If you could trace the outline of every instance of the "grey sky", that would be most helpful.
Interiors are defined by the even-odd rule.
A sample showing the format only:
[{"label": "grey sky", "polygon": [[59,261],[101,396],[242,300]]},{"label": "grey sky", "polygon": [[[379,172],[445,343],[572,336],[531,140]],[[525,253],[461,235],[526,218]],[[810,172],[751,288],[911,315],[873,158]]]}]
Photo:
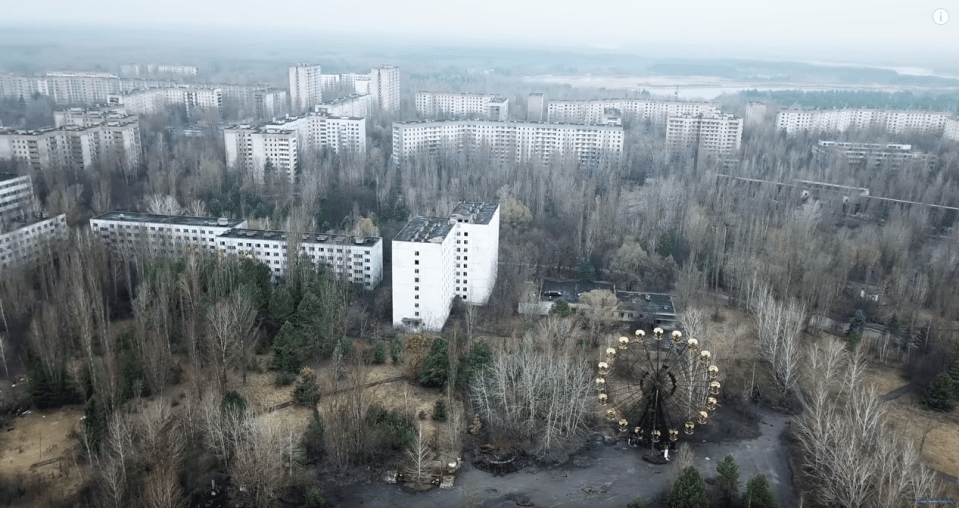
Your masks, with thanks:
[{"label": "grey sky", "polygon": [[[560,0],[549,1],[485,0],[366,0],[359,2],[321,0],[242,1],[182,0],[86,0],[73,2],[64,0],[36,0],[29,2],[8,2],[4,18],[28,24],[53,23],[152,25],[214,25],[338,33],[402,35],[425,39],[445,37],[464,43],[523,43],[541,46],[576,45],[602,49],[630,49],[643,45],[684,47],[701,45],[716,50],[734,48],[751,56],[794,49],[818,49],[839,55],[852,51],[924,54],[955,50],[959,45],[959,0],[814,0],[777,2],[749,0],[719,1],[660,1]],[[935,25],[931,15],[939,6],[951,10],[954,18],[944,26]],[[847,55],[854,61],[861,55]]]}]

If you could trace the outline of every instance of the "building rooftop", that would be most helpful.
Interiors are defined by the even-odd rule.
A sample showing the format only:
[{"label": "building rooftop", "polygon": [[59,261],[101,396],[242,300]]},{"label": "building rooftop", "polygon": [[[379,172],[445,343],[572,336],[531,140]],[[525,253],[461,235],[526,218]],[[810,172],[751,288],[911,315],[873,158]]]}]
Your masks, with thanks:
[{"label": "building rooftop", "polygon": [[393,241],[424,243],[441,243],[451,231],[453,226],[448,219],[439,218],[413,217],[409,221],[395,237]]},{"label": "building rooftop", "polygon": [[499,94],[487,93],[465,92],[439,91],[434,91],[422,90],[416,93],[419,94],[432,94],[443,95],[460,96],[487,97],[502,98]]},{"label": "building rooftop", "polygon": [[[310,243],[337,244],[344,245],[348,244],[360,246],[370,246],[374,245],[382,239],[379,237],[368,237],[337,234],[315,233],[300,233],[300,241],[303,243]],[[288,233],[284,231],[274,230],[242,229],[230,229],[219,236],[223,238],[247,238],[263,240],[285,241],[289,239]]]},{"label": "building rooftop", "polygon": [[0,182],[2,182],[28,176],[29,175],[19,175],[12,173],[0,173]]},{"label": "building rooftop", "polygon": [[511,120],[505,121],[482,119],[461,119],[457,120],[414,120],[393,122],[393,126],[412,126],[432,124],[440,125],[449,124],[462,124],[466,125],[473,124],[508,125],[526,125],[547,128],[577,128],[584,127],[593,130],[600,129],[619,130],[623,130],[622,126],[598,124],[591,123],[591,124],[560,122],[546,122],[524,121]]},{"label": "building rooftop", "polygon": [[460,202],[450,214],[450,219],[463,218],[469,219],[468,222],[476,224],[489,224],[500,204],[493,202]]},{"label": "building rooftop", "polygon": [[579,303],[579,297],[584,293],[595,290],[605,290],[611,292],[615,292],[615,288],[614,283],[598,281],[566,280],[544,279],[539,296],[541,302],[554,302],[558,300],[563,300],[569,303]]},{"label": "building rooftop", "polygon": [[144,213],[124,211],[110,211],[93,218],[93,220],[118,221],[153,223],[194,226],[217,226],[233,228],[244,222],[244,220],[228,218],[220,218],[180,216],[160,215]]},{"label": "building rooftop", "polygon": [[616,295],[622,306],[628,308],[636,310],[644,310],[648,315],[665,316],[675,316],[675,307],[670,295],[662,293],[647,293],[627,291],[616,291]]},{"label": "building rooftop", "polygon": [[350,102],[362,98],[371,94],[351,94],[349,95],[335,99],[329,102],[323,103],[316,106],[327,106],[340,104]]},{"label": "building rooftop", "polygon": [[504,97],[497,96],[490,99],[491,104],[492,103],[504,103],[508,102],[508,98]]}]

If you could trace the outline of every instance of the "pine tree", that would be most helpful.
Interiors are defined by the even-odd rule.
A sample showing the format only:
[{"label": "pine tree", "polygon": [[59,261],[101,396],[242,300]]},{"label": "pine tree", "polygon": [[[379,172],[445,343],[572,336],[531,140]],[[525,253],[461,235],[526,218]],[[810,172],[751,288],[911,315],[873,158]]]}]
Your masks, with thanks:
[{"label": "pine tree", "polygon": [[275,339],[272,347],[274,354],[271,365],[272,369],[280,372],[295,373],[299,371],[302,365],[302,359],[300,351],[300,344],[299,337],[297,332],[291,323],[287,321],[281,328]]},{"label": "pine tree", "polygon": [[945,372],[940,372],[931,384],[923,403],[927,409],[944,412],[948,412],[952,410],[954,406],[952,399],[955,393],[955,387],[951,377]]},{"label": "pine tree", "polygon": [[269,310],[276,322],[281,323],[291,319],[294,311],[294,306],[291,294],[286,286],[278,286],[272,293],[269,304]]},{"label": "pine tree", "polygon": [[954,398],[959,396],[959,341],[954,345],[951,357],[949,375],[953,382],[954,390]]},{"label": "pine tree", "polygon": [[707,495],[704,482],[698,470],[693,466],[688,466],[682,472],[667,494],[666,505],[669,508],[709,508],[709,499]]},{"label": "pine tree", "polygon": [[444,386],[448,379],[450,367],[450,362],[448,356],[448,343],[445,339],[437,337],[433,342],[429,353],[423,361],[422,372],[419,379],[420,384],[427,387],[436,387],[440,388]]},{"label": "pine tree", "polygon": [[866,323],[866,317],[862,309],[858,309],[855,313],[850,322],[849,327],[847,331],[847,335],[850,335],[855,332],[862,333],[865,327]]},{"label": "pine tree", "polygon": [[447,411],[445,401],[441,398],[436,401],[432,417],[433,421],[441,422],[445,422],[447,419]]},{"label": "pine tree", "polygon": [[739,471],[738,466],[732,455],[727,455],[724,459],[717,464],[718,482],[719,487],[723,492],[723,496],[727,506],[731,504],[733,493],[738,490],[740,484],[739,479]]},{"label": "pine tree", "polygon": [[746,487],[743,493],[743,505],[751,508],[776,508],[777,506],[773,492],[766,476],[761,473],[757,473],[747,482]]}]

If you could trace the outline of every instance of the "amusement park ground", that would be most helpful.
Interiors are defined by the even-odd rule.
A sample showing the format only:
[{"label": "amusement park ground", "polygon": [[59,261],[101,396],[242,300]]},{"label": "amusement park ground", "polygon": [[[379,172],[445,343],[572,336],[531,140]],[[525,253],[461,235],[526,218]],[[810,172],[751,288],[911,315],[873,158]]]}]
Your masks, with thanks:
[{"label": "amusement park ground", "polygon": [[[644,451],[626,446],[624,440],[610,446],[597,436],[587,447],[560,467],[528,466],[514,473],[498,476],[479,470],[468,463],[461,469],[453,488],[417,494],[409,492],[398,486],[384,483],[357,485],[329,491],[327,499],[335,506],[386,508],[410,506],[432,508],[476,506],[486,508],[502,508],[518,506],[551,507],[624,508],[638,495],[648,504],[664,492],[669,474],[669,465],[653,465],[641,459]],[[716,476],[715,462],[732,453],[739,465],[742,485],[755,473],[761,472],[766,474],[774,488],[779,506],[785,508],[800,506],[797,489],[793,485],[787,437],[790,417],[765,408],[757,409],[759,437],[745,438],[717,435],[715,431],[688,441],[696,456],[696,465],[706,479]]]}]

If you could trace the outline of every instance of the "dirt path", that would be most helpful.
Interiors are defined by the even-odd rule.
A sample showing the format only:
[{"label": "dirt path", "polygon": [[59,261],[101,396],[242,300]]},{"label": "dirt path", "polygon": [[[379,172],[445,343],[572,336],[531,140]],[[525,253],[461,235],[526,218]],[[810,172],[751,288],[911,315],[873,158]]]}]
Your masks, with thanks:
[{"label": "dirt path", "polygon": [[[476,506],[487,508],[502,508],[520,506],[571,508],[586,506],[593,508],[622,508],[638,495],[650,501],[664,491],[668,478],[669,466],[656,466],[642,460],[642,451],[625,445],[622,441],[610,446],[598,438],[592,440],[588,448],[575,456],[566,464],[556,467],[528,467],[514,473],[499,477],[477,469],[467,462],[461,471],[453,488],[448,490],[435,490],[421,494],[410,493],[395,485],[376,483],[330,490],[327,498],[333,506],[361,506],[374,508],[400,506],[439,508],[462,506],[473,500]],[[743,485],[756,471],[765,473],[774,487],[780,508],[798,507],[797,495],[789,465],[789,453],[783,438],[788,429],[788,417],[764,409],[761,413],[760,436],[753,439],[715,443],[691,443],[697,458],[696,464],[705,478],[715,477],[715,462],[728,454],[733,454],[739,465]]]}]

